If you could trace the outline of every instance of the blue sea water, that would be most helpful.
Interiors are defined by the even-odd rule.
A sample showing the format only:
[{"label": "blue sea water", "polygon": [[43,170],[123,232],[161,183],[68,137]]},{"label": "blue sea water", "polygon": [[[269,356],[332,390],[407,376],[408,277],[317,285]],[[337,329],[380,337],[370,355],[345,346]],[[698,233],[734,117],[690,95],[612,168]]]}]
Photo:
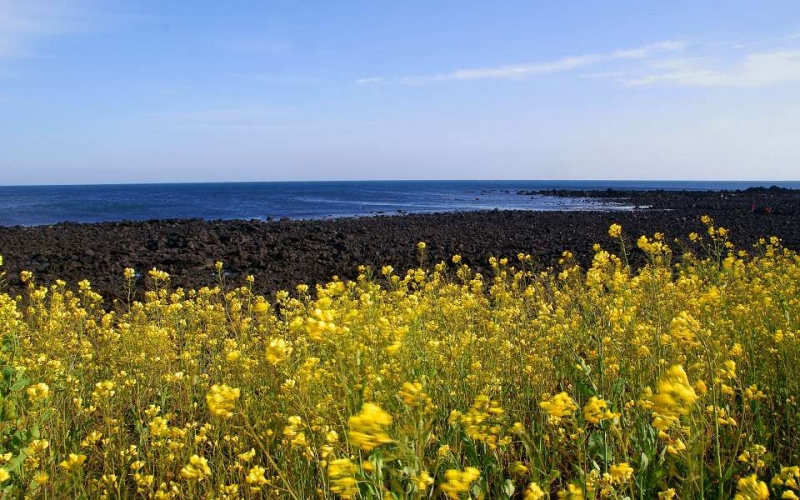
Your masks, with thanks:
[{"label": "blue sea water", "polygon": [[339,182],[221,183],[193,184],[82,185],[64,186],[0,186],[0,226],[55,224],[61,222],[94,222],[182,218],[223,219],[319,219],[406,213],[422,213],[506,209],[529,210],[591,210],[626,209],[630,207],[608,205],[596,200],[562,198],[539,195],[523,195],[518,192],[557,189],[598,189],[731,190],[774,185],[798,189],[800,182],[586,181],[345,181]]}]

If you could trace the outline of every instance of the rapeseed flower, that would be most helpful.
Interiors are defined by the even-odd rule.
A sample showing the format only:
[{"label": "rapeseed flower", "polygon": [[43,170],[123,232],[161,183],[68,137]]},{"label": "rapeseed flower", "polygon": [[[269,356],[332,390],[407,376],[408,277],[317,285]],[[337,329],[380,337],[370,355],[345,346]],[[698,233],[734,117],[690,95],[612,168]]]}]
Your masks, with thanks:
[{"label": "rapeseed flower", "polygon": [[633,478],[634,470],[628,463],[624,462],[620,463],[611,465],[609,469],[609,473],[614,483],[619,484],[628,482]]},{"label": "rapeseed flower", "polygon": [[294,349],[282,338],[271,338],[266,349],[266,360],[273,365],[277,365],[288,359]]},{"label": "rapeseed flower", "polygon": [[91,395],[94,400],[98,400],[107,399],[112,397],[116,394],[115,387],[115,383],[110,380],[95,383],[95,389]]},{"label": "rapeseed flower", "polygon": [[548,496],[537,483],[531,482],[525,490],[524,500],[543,500]]},{"label": "rapeseed flower", "polygon": [[266,313],[269,309],[269,306],[266,301],[262,299],[263,300],[257,300],[253,306],[253,311],[258,314],[262,314]]},{"label": "rapeseed flower", "polygon": [[236,388],[232,388],[226,385],[213,384],[206,396],[206,399],[209,410],[212,415],[226,419],[232,417],[236,402],[240,396],[240,389]]},{"label": "rapeseed flower", "polygon": [[380,445],[394,442],[386,431],[392,422],[392,416],[373,403],[365,403],[359,413],[349,418],[349,428],[348,437],[351,443],[358,447],[362,450],[368,452]]},{"label": "rapeseed flower", "polygon": [[265,476],[266,470],[264,467],[254,466],[250,468],[246,477],[246,482],[250,487],[250,491],[253,493],[260,491],[263,486],[268,483],[268,481]]},{"label": "rapeseed flower", "polygon": [[189,463],[180,470],[181,477],[190,481],[202,481],[207,477],[211,475],[211,469],[206,458],[205,457],[201,457],[195,454],[190,457]]},{"label": "rapeseed flower", "polygon": [[87,458],[85,455],[79,454],[69,453],[67,460],[62,461],[59,465],[60,467],[69,472],[77,471],[82,469],[83,465]]},{"label": "rapeseed flower", "polygon": [[423,385],[420,382],[416,381],[414,382],[404,382],[399,394],[404,403],[408,406],[413,408],[423,406],[427,406],[431,404],[431,398],[424,391]]},{"label": "rapeseed flower", "polygon": [[[530,255],[490,260],[491,276],[482,276],[456,259],[401,273],[384,265],[384,278],[361,266],[358,279],[276,293],[274,308],[254,292],[254,280],[235,290],[228,284],[194,290],[170,289],[167,281],[154,279],[157,289],[138,293],[139,276],[127,272],[129,300],[108,310],[86,281],[72,288],[61,280],[39,287],[30,273],[27,291],[19,298],[0,293],[0,321],[6,389],[0,410],[8,428],[20,433],[0,453],[1,490],[9,497],[73,490],[79,473],[84,496],[176,498],[254,496],[290,498],[414,495],[496,497],[513,485],[518,498],[547,498],[561,487],[561,498],[606,497],[678,498],[673,486],[681,484],[682,496],[693,499],[708,491],[735,492],[740,477],[739,498],[763,498],[765,485],[755,475],[780,470],[769,481],[772,497],[797,498],[800,469],[780,465],[795,462],[794,442],[773,436],[793,436],[792,418],[800,405],[796,380],[783,375],[797,369],[795,350],[800,333],[800,257],[768,238],[751,254],[726,247],[727,232],[715,227],[711,237],[698,236],[690,251],[707,251],[708,255],[689,255],[673,266],[663,234],[644,239],[649,259],[637,270],[598,246],[592,268],[584,270],[570,251],[563,254],[563,271],[534,271]],[[665,458],[648,461],[653,482],[632,467],[653,450]],[[64,442],[80,448],[71,460],[65,454]],[[598,462],[582,472],[572,467],[589,459]],[[725,469],[740,474],[718,476],[717,456]],[[349,421],[353,401],[366,401]],[[569,394],[585,394],[579,405]],[[241,413],[235,423],[219,421]],[[546,471],[562,471],[550,480]]]},{"label": "rapeseed flower", "polygon": [[256,452],[254,448],[252,448],[248,451],[243,453],[238,454],[237,457],[239,461],[244,462],[248,462],[254,458],[256,454]]},{"label": "rapeseed flower", "polygon": [[415,474],[412,478],[412,482],[418,491],[424,491],[434,483],[434,480],[427,471],[422,471],[418,474]]},{"label": "rapeseed flower", "polygon": [[591,424],[598,424],[606,420],[611,420],[619,416],[608,409],[608,405],[605,399],[601,399],[596,396],[592,396],[583,408],[583,415],[586,421]]},{"label": "rapeseed flower", "polygon": [[355,475],[357,469],[355,465],[347,458],[332,460],[328,466],[328,476],[330,480],[330,490],[343,499],[353,499],[359,492]]},{"label": "rapeseed flower", "polygon": [[559,499],[570,500],[583,500],[585,497],[583,488],[572,483],[567,486],[567,489],[558,492],[557,496]]},{"label": "rapeseed flower", "polygon": [[44,400],[48,397],[50,390],[48,385],[44,383],[40,383],[29,386],[25,391],[29,398],[32,403]]},{"label": "rapeseed flower", "polygon": [[304,426],[301,417],[296,415],[288,417],[288,425],[283,429],[283,434],[288,440],[289,444],[293,447],[304,447],[306,444],[306,437],[304,431],[302,430]]},{"label": "rapeseed flower", "polygon": [[481,475],[479,470],[474,467],[468,467],[463,471],[455,469],[450,469],[445,472],[445,482],[440,485],[441,490],[449,499],[459,499],[461,495],[469,492],[471,486]]},{"label": "rapeseed flower", "polygon": [[522,476],[528,473],[529,468],[519,461],[514,461],[509,467],[509,472],[514,475]]},{"label": "rapeseed flower", "polygon": [[548,400],[539,403],[539,406],[547,412],[549,422],[556,425],[560,423],[562,419],[569,418],[572,416],[577,409],[577,405],[573,399],[565,392],[561,392]]},{"label": "rapeseed flower", "polygon": [[689,382],[686,373],[680,365],[672,365],[658,381],[658,392],[650,397],[654,414],[653,426],[663,431],[675,422],[680,415],[689,415],[697,398],[695,391]]},{"label": "rapeseed flower", "polygon": [[767,500],[770,496],[768,487],[765,482],[758,480],[756,474],[751,474],[753,475],[743,477],[737,481],[737,492],[733,500]]}]

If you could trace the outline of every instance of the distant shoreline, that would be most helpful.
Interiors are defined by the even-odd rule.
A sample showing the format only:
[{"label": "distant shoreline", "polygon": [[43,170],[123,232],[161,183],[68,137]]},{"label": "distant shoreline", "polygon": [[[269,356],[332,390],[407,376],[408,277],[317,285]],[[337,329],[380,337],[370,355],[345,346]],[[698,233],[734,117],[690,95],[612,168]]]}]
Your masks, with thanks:
[{"label": "distant shoreline", "polygon": [[[662,193],[707,193],[724,188],[724,193],[748,193],[752,183],[742,182],[579,181],[366,181],[359,182],[229,183],[205,184],[178,184],[0,187],[0,226],[37,226],[69,221],[80,223],[162,220],[174,218],[212,220],[279,220],[287,217],[293,220],[327,220],[347,217],[491,210],[582,210],[627,209],[627,206],[614,206],[609,203],[627,202],[622,197],[636,197],[631,206],[650,206],[641,198]],[[800,188],[800,182],[785,182],[782,186]],[[772,189],[767,185],[754,191],[766,192]]]},{"label": "distant shoreline", "polygon": [[[730,229],[731,239],[739,248],[748,249],[760,236],[779,236],[789,248],[800,249],[800,190],[758,190],[735,192],[655,191],[629,193],[628,202],[645,208],[623,211],[491,211],[393,215],[322,220],[292,220],[276,221],[180,219],[81,224],[73,223],[26,227],[0,227],[0,254],[5,260],[6,282],[3,289],[15,294],[25,290],[18,278],[20,270],[33,270],[39,283],[48,284],[59,278],[74,284],[87,278],[99,292],[109,298],[124,298],[122,270],[131,266],[143,275],[154,266],[171,274],[172,286],[195,287],[215,284],[214,261],[222,260],[231,286],[243,283],[245,275],[253,275],[255,292],[269,295],[280,289],[292,290],[298,283],[314,284],[329,281],[333,275],[353,279],[360,264],[374,267],[392,265],[399,273],[420,263],[415,243],[426,241],[427,264],[449,260],[452,255],[460,254],[464,262],[490,274],[487,264],[489,256],[514,258],[519,252],[531,254],[539,267],[556,266],[563,250],[571,250],[585,266],[591,262],[593,242],[615,252],[616,244],[606,235],[609,224],[620,223],[631,242],[643,234],[663,233],[679,256],[690,232],[703,233],[700,215],[711,215],[718,225]],[[770,207],[770,213],[753,212],[752,208]],[[682,243],[674,244],[673,238],[681,238]]]}]

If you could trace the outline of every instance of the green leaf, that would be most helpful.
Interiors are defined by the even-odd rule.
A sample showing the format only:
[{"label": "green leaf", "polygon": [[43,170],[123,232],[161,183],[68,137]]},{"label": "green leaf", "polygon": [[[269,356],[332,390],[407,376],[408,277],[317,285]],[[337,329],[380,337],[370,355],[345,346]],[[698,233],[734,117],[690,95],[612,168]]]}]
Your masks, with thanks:
[{"label": "green leaf", "polygon": [[611,390],[613,399],[617,399],[624,392],[626,384],[626,380],[623,378],[621,378],[615,382]]},{"label": "green leaf", "polygon": [[22,389],[30,385],[31,381],[30,379],[26,377],[21,377],[17,382],[12,385],[10,390],[14,392],[20,391]]},{"label": "green leaf", "polygon": [[407,476],[411,476],[415,475],[417,471],[414,467],[410,466],[406,466],[402,468],[402,473]]},{"label": "green leaf", "polygon": [[484,483],[484,481],[480,481],[473,484],[471,490],[472,495],[476,498],[485,498],[485,494],[486,490]]},{"label": "green leaf", "polygon": [[647,469],[648,466],[650,462],[650,460],[646,453],[642,452],[640,456],[639,465],[639,471]]},{"label": "green leaf", "polygon": [[503,490],[507,497],[512,497],[515,491],[515,486],[512,480],[510,479],[506,479],[503,486]]},{"label": "green leaf", "polygon": [[15,472],[19,473],[21,469],[21,466],[25,460],[28,456],[27,452],[23,448],[17,456],[13,458],[6,464],[5,468],[10,472]]},{"label": "green leaf", "polygon": [[602,433],[597,432],[590,435],[588,441],[588,450],[590,455],[597,458],[604,459],[606,447],[604,438]]},{"label": "green leaf", "polygon": [[594,387],[587,384],[581,380],[577,380],[577,390],[580,395],[587,397],[596,396],[597,392]]}]

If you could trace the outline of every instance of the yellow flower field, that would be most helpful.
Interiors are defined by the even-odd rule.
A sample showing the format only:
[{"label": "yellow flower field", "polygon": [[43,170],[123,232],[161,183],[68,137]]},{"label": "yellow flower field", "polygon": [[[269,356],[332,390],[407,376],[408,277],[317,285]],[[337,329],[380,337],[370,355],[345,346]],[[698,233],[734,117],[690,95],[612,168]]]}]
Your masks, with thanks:
[{"label": "yellow flower field", "polygon": [[[540,270],[530,255],[491,260],[493,276],[477,275],[454,255],[450,262],[427,263],[424,244],[418,245],[421,266],[398,275],[392,268],[363,269],[355,282],[333,281],[314,290],[304,284],[269,301],[245,287],[227,287],[221,263],[217,287],[194,290],[172,289],[166,273],[152,269],[144,301],[116,304],[109,311],[87,282],[39,287],[27,272],[28,292],[23,298],[0,294],[1,369],[0,390],[0,490],[6,498],[413,498],[732,498],[800,498],[800,357],[800,257],[772,237],[751,249],[735,249],[727,241],[728,232],[706,217],[683,242],[667,242],[662,235],[628,237],[620,226],[612,224],[604,249],[596,245],[592,267],[582,270],[566,251],[559,269]],[[132,287],[136,271],[128,270],[125,277]]]}]

